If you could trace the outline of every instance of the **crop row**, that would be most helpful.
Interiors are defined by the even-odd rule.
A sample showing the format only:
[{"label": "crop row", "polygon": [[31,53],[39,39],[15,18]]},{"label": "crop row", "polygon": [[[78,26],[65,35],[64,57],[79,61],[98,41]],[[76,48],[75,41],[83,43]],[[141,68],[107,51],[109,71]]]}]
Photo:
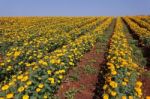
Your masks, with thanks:
[{"label": "crop row", "polygon": [[[51,20],[46,18],[47,19],[43,18],[38,19],[38,17],[35,23],[34,23],[30,26],[29,27],[27,22],[23,22],[27,24],[22,26],[24,26],[23,29],[18,27],[15,29],[11,29],[11,28],[8,30],[14,30],[12,31],[5,31],[5,29],[1,29],[3,30],[1,31],[3,35],[1,35],[0,40],[1,52],[2,54],[8,52],[6,51],[10,49],[10,47],[15,46],[23,46],[25,42],[29,42],[30,41],[34,38],[40,37],[46,35],[52,34],[52,33],[54,34],[62,32],[62,33],[71,31],[73,29],[77,27],[80,27],[90,23],[97,20],[97,18],[84,19],[84,18],[82,19],[78,18],[76,20],[76,18],[72,20],[70,19],[69,23],[66,19],[66,22],[63,22],[58,24],[53,24],[53,20],[51,23],[52,18],[54,20],[52,17]],[[34,19],[30,20],[29,23],[31,20],[31,24]],[[42,20],[43,20],[42,22],[38,22]],[[65,21],[65,17],[64,20]],[[17,24],[16,26],[18,26]]]},{"label": "crop row", "polygon": [[80,28],[78,28],[78,31],[76,31],[72,30],[70,33],[48,34],[41,35],[40,37],[34,38],[29,42],[30,41],[26,41],[23,46],[14,46],[9,50],[8,51],[5,56],[3,61],[1,63],[1,69],[0,76],[1,74],[1,79],[9,78],[10,75],[14,74],[18,71],[20,70],[25,71],[27,66],[32,63],[34,63],[38,60],[44,57],[50,52],[54,51],[55,49],[60,48],[64,45],[68,44],[73,41],[77,38],[82,35],[85,35],[89,30],[89,32],[93,30],[96,26],[100,24],[101,21],[105,19],[106,18],[99,18],[95,23],[95,21]]},{"label": "crop row", "polygon": [[142,20],[137,17],[130,17],[130,19],[134,21],[142,27],[143,27],[149,30],[150,32],[150,24]]},{"label": "crop row", "polygon": [[123,18],[126,22],[130,29],[138,36],[140,40],[144,47],[145,46],[150,46],[150,31],[149,31],[145,28],[140,27],[138,24],[132,21],[127,17],[123,17]]},{"label": "crop row", "polygon": [[142,95],[142,90],[141,88],[142,84],[141,82],[137,80],[139,73],[139,69],[141,69],[141,67],[136,64],[133,60],[132,55],[133,51],[129,44],[127,40],[124,31],[123,33],[123,28],[124,28],[122,23],[121,18],[117,18],[117,20],[114,32],[110,42],[110,46],[108,52],[106,66],[105,70],[103,71],[104,75],[105,82],[103,86],[103,91],[104,91],[103,95],[103,99],[140,99]]},{"label": "crop row", "polygon": [[[64,45],[62,48],[58,49],[53,52],[49,54],[45,54],[45,56],[37,61],[35,62],[29,63],[25,65],[25,72],[22,72],[21,70],[15,75],[13,75],[9,82],[3,83],[0,90],[0,96],[4,98],[4,97],[9,98],[14,98],[12,97],[18,98],[29,99],[29,95],[31,99],[32,98],[35,97],[40,99],[44,97],[44,98],[51,97],[53,93],[57,90],[62,80],[64,75],[68,70],[68,69],[73,67],[76,63],[82,56],[83,54],[92,48],[96,41],[98,37],[99,37],[103,34],[104,30],[106,30],[112,22],[113,18],[109,18],[100,25],[97,26],[95,30],[86,33],[86,34],[79,37],[73,41],[71,41],[68,45]],[[15,54],[18,55],[18,54],[19,53]]]}]

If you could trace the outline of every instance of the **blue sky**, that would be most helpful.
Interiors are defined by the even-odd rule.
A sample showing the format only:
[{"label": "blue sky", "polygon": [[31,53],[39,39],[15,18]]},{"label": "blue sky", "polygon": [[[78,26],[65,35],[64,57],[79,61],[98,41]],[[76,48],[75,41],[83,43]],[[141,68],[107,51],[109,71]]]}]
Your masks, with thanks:
[{"label": "blue sky", "polygon": [[132,15],[146,15],[150,14],[150,0],[0,0],[0,16],[99,16],[103,15],[108,16],[113,16]]}]

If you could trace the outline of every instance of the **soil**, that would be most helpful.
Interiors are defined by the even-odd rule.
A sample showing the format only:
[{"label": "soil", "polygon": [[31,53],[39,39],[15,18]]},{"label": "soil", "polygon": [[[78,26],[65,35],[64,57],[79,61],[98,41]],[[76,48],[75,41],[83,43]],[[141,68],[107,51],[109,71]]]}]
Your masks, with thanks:
[{"label": "soil", "polygon": [[[91,51],[87,53],[82,57],[80,61],[74,69],[69,71],[68,75],[67,75],[65,80],[64,81],[61,85],[59,91],[58,89],[57,97],[58,95],[60,99],[65,99],[65,95],[64,95],[66,91],[67,91],[71,88],[80,89],[83,85],[83,87],[80,91],[75,94],[74,99],[92,99],[94,97],[95,93],[94,91],[96,87],[96,83],[98,82],[97,76],[98,76],[101,65],[100,65],[104,60],[104,51],[99,52],[95,51],[99,49],[95,47],[97,46],[94,47],[91,50]],[[68,81],[67,78],[75,72],[77,72],[73,70],[78,70],[79,72],[79,80],[77,81]],[[85,73],[84,66],[89,65],[89,64],[95,68],[96,70],[94,74],[89,74]]]},{"label": "soil", "polygon": [[[149,96],[150,96],[150,69],[145,69],[145,70],[144,74],[140,77],[141,82],[142,80],[143,86],[143,95],[144,97]],[[148,76],[148,74],[149,74],[149,75]]]}]

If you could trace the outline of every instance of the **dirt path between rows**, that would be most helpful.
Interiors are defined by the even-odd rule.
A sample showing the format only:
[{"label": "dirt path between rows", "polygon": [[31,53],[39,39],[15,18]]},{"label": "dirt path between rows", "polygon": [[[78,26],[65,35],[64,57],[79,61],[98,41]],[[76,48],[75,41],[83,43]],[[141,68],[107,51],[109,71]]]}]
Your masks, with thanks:
[{"label": "dirt path between rows", "polygon": [[143,86],[143,95],[144,97],[149,96],[150,96],[150,70],[145,69],[145,73],[143,73],[143,74],[140,78],[141,82],[142,80]]},{"label": "dirt path between rows", "polygon": [[[57,94],[57,97],[58,95],[60,99],[65,99],[65,97],[67,98],[65,94],[65,92],[66,92],[72,88],[79,90],[77,91],[79,92],[75,93],[74,99],[92,99],[94,95],[94,91],[96,86],[97,81],[97,77],[99,73],[100,68],[100,64],[104,61],[104,52],[98,52],[99,49],[95,47],[92,48],[90,52],[86,53],[74,69],[69,71],[68,75],[67,75],[65,80],[64,83],[62,83],[59,90]],[[74,73],[78,72],[79,72],[79,75],[77,75],[79,79],[75,81],[69,81],[67,78],[71,77]],[[90,68],[94,68],[94,70],[92,74],[88,73],[88,71],[86,71],[86,66],[93,66]]]},{"label": "dirt path between rows", "polygon": [[64,80],[56,94],[57,98],[62,99],[92,99],[94,98],[97,86],[99,73],[103,63],[105,60],[105,54],[107,50],[109,40],[111,37],[115,24],[115,19],[110,26],[110,28],[106,30],[104,36],[102,37],[100,42],[96,43],[95,45],[88,53],[84,54],[84,55],[81,59],[77,64],[77,66],[70,70],[67,74]]}]

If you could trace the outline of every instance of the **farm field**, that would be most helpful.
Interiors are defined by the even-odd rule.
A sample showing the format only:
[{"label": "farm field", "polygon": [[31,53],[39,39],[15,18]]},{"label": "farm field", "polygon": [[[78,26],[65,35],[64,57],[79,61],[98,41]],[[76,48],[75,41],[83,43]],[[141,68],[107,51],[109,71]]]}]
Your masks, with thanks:
[{"label": "farm field", "polygon": [[150,16],[134,16],[112,17],[103,16],[71,17],[27,17],[0,17],[0,99],[150,99],[150,28]]}]

